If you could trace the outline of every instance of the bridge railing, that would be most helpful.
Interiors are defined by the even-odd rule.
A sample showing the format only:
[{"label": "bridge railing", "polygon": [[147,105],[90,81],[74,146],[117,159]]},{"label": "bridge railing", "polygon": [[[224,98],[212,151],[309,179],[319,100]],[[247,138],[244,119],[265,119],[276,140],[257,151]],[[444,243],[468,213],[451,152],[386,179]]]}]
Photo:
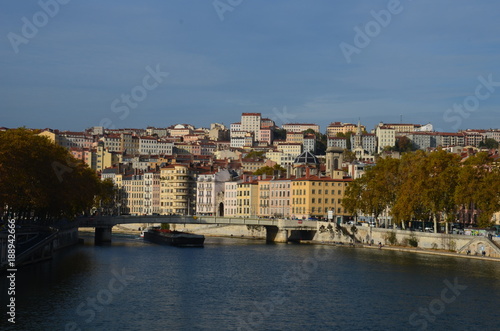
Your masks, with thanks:
[{"label": "bridge railing", "polygon": [[119,224],[144,223],[164,223],[187,224],[206,224],[241,225],[264,226],[277,226],[286,228],[313,229],[317,228],[317,222],[313,221],[293,220],[283,220],[264,218],[252,217],[248,218],[238,217],[197,216],[173,215],[151,215],[139,216],[124,215],[112,217],[110,216],[90,218],[83,218],[79,219],[79,227],[100,227],[113,226]]}]

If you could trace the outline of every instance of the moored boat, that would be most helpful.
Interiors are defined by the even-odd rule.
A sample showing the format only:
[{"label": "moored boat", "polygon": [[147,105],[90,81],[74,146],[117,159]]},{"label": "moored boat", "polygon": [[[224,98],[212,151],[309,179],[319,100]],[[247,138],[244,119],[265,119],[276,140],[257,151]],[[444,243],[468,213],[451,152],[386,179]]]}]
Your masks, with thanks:
[{"label": "moored boat", "polygon": [[157,228],[148,228],[144,233],[144,239],[157,244],[169,245],[173,246],[182,247],[203,247],[205,238],[203,235],[192,234],[178,231],[164,230]]}]

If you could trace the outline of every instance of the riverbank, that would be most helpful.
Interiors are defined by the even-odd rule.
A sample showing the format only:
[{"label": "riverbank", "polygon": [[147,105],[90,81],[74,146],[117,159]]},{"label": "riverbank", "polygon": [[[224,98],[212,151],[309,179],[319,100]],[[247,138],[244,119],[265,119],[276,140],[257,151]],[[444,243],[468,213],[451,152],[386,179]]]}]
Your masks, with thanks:
[{"label": "riverbank", "polygon": [[419,248],[415,248],[395,246],[389,246],[383,245],[381,248],[377,245],[368,245],[358,244],[354,245],[333,243],[333,242],[306,241],[305,241],[299,242],[303,244],[321,245],[325,245],[351,248],[361,248],[383,250],[399,251],[400,252],[412,253],[444,256],[455,257],[473,259],[500,262],[500,258],[484,256],[474,255],[466,255],[447,251],[441,250],[431,250]]}]

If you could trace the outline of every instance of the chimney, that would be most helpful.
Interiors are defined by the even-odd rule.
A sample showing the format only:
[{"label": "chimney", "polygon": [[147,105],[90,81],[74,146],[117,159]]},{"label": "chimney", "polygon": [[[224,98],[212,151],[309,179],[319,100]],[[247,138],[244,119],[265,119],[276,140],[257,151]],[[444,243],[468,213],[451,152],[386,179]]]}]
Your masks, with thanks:
[{"label": "chimney", "polygon": [[262,180],[263,178],[264,180],[267,178],[267,174],[264,173],[262,176]]},{"label": "chimney", "polygon": [[306,178],[308,179],[310,176],[310,168],[308,167],[306,167]]}]

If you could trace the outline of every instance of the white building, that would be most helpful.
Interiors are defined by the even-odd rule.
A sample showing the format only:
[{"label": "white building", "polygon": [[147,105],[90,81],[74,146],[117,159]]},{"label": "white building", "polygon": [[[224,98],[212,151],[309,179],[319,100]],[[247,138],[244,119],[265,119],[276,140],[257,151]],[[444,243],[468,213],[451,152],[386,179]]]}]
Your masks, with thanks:
[{"label": "white building", "polygon": [[235,216],[238,212],[237,207],[237,192],[238,184],[242,181],[232,181],[228,182],[224,182],[224,216]]},{"label": "white building", "polygon": [[385,147],[391,147],[395,146],[395,141],[396,143],[395,136],[395,129],[391,128],[381,125],[380,125],[376,127],[376,132],[375,132],[377,139],[377,153],[381,153]]},{"label": "white building", "polygon": [[226,169],[217,172],[198,175],[197,182],[196,215],[215,216],[224,216],[224,199],[219,198],[224,196],[225,183],[232,179],[232,174]]}]

